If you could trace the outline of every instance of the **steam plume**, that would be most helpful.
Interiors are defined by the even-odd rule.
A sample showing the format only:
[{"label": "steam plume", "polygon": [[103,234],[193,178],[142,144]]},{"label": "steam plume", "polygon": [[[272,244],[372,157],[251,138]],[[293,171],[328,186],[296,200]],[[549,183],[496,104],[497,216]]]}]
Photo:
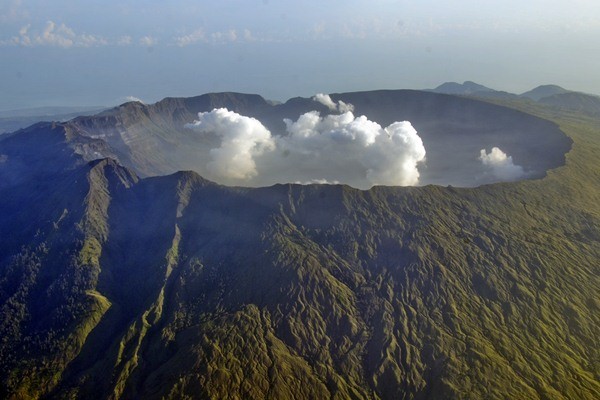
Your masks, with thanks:
[{"label": "steam plume", "polygon": [[525,173],[522,167],[514,164],[511,156],[508,156],[507,154],[497,147],[493,147],[488,154],[485,149],[481,149],[479,159],[482,163],[485,166],[491,170],[492,174],[502,181],[512,181],[517,180],[523,177]]},{"label": "steam plume", "polygon": [[198,114],[198,120],[188,126],[203,136],[209,148],[210,159],[205,166],[209,177],[221,183],[259,186],[291,182],[341,182],[360,188],[369,188],[374,185],[417,185],[419,180],[418,163],[424,160],[426,152],[420,137],[409,122],[396,122],[385,128],[363,116],[357,117],[350,111],[337,115],[328,115],[322,118],[317,111],[306,112],[295,121],[285,119],[287,136],[272,135],[258,120],[222,108]]},{"label": "steam plume", "polygon": [[340,100],[338,103],[335,103],[328,94],[319,93],[312,97],[313,100],[322,104],[328,107],[331,111],[336,112],[344,113],[349,111],[352,112],[354,111],[354,107],[352,104],[346,103]]},{"label": "steam plume", "polygon": [[271,151],[276,147],[270,132],[256,119],[240,115],[225,108],[221,108],[198,114],[199,119],[193,123],[186,126],[204,134],[215,134],[220,140],[220,146],[210,149],[211,159],[206,166],[214,179],[227,182],[238,180],[248,180],[257,175],[255,157],[259,156],[266,151]]}]

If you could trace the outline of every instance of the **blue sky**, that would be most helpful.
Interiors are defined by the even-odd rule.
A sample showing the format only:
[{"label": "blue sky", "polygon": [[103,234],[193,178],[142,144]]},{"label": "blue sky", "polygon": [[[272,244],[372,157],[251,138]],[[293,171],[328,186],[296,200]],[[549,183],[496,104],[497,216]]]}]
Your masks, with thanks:
[{"label": "blue sky", "polygon": [[360,1],[292,1],[274,0],[168,1],[113,0],[95,1],[54,0],[50,1],[0,0],[0,110],[50,105],[114,105],[132,96],[151,102],[167,96],[190,96],[212,91],[236,91],[258,93],[268,98],[280,100],[322,92],[334,92],[388,88],[430,88],[446,81],[472,80],[497,89],[522,92],[540,84],[555,83],[570,89],[600,94],[600,3],[586,0],[565,1],[402,1],[382,0]]}]

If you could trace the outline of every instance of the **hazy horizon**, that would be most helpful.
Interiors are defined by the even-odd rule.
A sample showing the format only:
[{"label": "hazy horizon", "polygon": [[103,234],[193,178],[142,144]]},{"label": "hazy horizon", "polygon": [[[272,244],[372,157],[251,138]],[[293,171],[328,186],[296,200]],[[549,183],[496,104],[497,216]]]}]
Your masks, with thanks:
[{"label": "hazy horizon", "polygon": [[259,94],[268,99],[282,101],[297,96],[307,97],[320,92],[329,93],[379,89],[420,89],[433,88],[444,82],[470,80],[498,90],[521,93],[543,84],[556,84],[571,90],[600,94],[600,77],[595,73],[599,68],[600,5],[589,1],[577,1],[575,5],[552,2],[489,1],[484,4],[468,0],[457,3],[397,1],[305,2],[301,3],[267,0],[251,2],[229,1],[205,4],[190,1],[162,2],[111,1],[94,4],[76,4],[62,0],[49,3],[39,1],[7,0],[0,6],[0,90],[4,95],[0,100],[0,110],[48,106],[113,106],[133,97],[152,103],[166,97],[185,97],[211,92],[233,91]]}]

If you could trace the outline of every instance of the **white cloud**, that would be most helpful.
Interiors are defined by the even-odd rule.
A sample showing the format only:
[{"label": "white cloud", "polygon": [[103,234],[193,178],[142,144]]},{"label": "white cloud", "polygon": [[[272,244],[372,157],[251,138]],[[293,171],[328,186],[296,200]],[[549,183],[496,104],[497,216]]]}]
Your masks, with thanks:
[{"label": "white cloud", "polygon": [[131,36],[126,35],[118,38],[116,43],[120,46],[127,46],[132,44],[133,42],[133,40]]},{"label": "white cloud", "polygon": [[333,185],[340,184],[340,182],[338,181],[329,181],[325,179],[312,179],[313,180],[303,182],[301,181],[292,182],[295,184],[306,185],[319,184],[323,185],[328,184]]},{"label": "white cloud", "polygon": [[191,45],[198,43],[221,44],[237,42],[245,42],[268,41],[265,39],[258,39],[249,29],[245,29],[239,33],[236,29],[231,29],[227,31],[218,31],[210,33],[206,33],[204,29],[200,28],[187,35],[177,36],[173,38],[174,44],[180,47]]},{"label": "white cloud", "polygon": [[337,111],[337,104],[331,99],[329,95],[320,93],[319,93],[312,97],[313,100],[318,102],[326,106],[332,111]]},{"label": "white cloud", "polygon": [[48,21],[45,28],[42,33],[42,35],[37,37],[36,40],[38,44],[44,44],[53,45],[61,47],[71,47],[74,43],[73,39],[75,35],[73,30],[64,24],[62,24],[57,27],[53,21]]},{"label": "white cloud", "polygon": [[350,112],[354,112],[354,107],[352,104],[346,103],[340,100],[336,104],[328,94],[319,93],[312,97],[313,100],[322,104],[329,108],[331,111],[343,113]]},{"label": "white cloud", "polygon": [[226,183],[247,180],[257,175],[255,159],[266,151],[271,151],[276,147],[270,132],[256,119],[240,115],[225,108],[221,108],[198,114],[198,120],[185,126],[203,134],[215,134],[220,140],[220,146],[210,149],[211,160],[207,163],[207,168],[212,178]]},{"label": "white cloud", "polygon": [[237,31],[233,29],[230,30],[225,32],[215,32],[210,35],[211,41],[214,43],[218,43],[233,42],[237,41],[238,38]]},{"label": "white cloud", "polygon": [[507,154],[497,147],[493,147],[491,151],[488,154],[485,149],[481,149],[479,159],[485,167],[486,166],[494,176],[503,181],[513,181],[524,177],[525,173],[522,167],[514,164],[511,156],[508,156]]},{"label": "white cloud", "polygon": [[22,27],[21,27],[19,31],[19,35],[12,38],[8,41],[3,42],[3,44],[8,44],[26,46],[28,47],[33,45],[32,39],[29,35],[29,30],[31,26],[32,25],[28,24]]},{"label": "white cloud", "polygon": [[78,45],[85,47],[99,46],[103,46],[108,45],[108,41],[105,39],[101,37],[93,35],[86,35],[84,34],[79,36],[79,40]]},{"label": "white cloud", "polygon": [[324,33],[325,33],[327,28],[325,22],[322,21],[313,25],[309,32],[310,36],[314,39],[324,39],[325,37]]},{"label": "white cloud", "polygon": [[158,42],[159,41],[155,38],[151,36],[145,36],[141,38],[140,37],[139,44],[143,46],[150,47],[156,45]]},{"label": "white cloud", "polygon": [[63,23],[59,25],[52,21],[48,21],[41,32],[31,32],[31,25],[29,24],[22,27],[19,31],[18,36],[14,36],[10,40],[1,42],[5,45],[16,45],[29,47],[34,46],[51,46],[64,48],[77,47],[84,47],[103,46],[109,44],[105,38],[99,36],[86,34],[76,34],[74,30]]},{"label": "white cloud", "polygon": [[191,33],[192,34],[177,37],[174,39],[177,46],[182,47],[198,42],[207,42],[206,36],[203,29],[198,29]]},{"label": "white cloud", "polygon": [[[425,149],[421,139],[409,121],[396,122],[385,128],[363,116],[356,117],[349,111],[339,115],[329,115],[324,118],[314,111],[302,115],[296,122],[285,120],[288,136],[281,137],[278,141],[279,147],[287,154],[286,158],[292,162],[294,173],[319,174],[317,178],[346,183],[359,188],[368,188],[374,185],[394,185],[405,186],[418,184],[419,179],[418,164],[425,159]],[[309,181],[317,177],[308,175],[291,180]]]},{"label": "white cloud", "polygon": [[254,36],[252,32],[248,29],[244,29],[243,34],[244,40],[248,42],[256,41],[257,40]]},{"label": "white cloud", "polygon": [[208,113],[200,113],[198,120],[187,126],[202,134],[202,141],[209,145],[209,159],[198,171],[220,183],[259,186],[290,182],[341,182],[360,188],[367,189],[374,185],[416,185],[419,181],[418,163],[425,159],[425,148],[416,131],[408,121],[396,122],[385,128],[363,116],[356,117],[350,112],[322,117],[316,110],[303,114],[295,121],[285,119],[286,135],[273,135],[256,119],[243,116],[225,109],[216,109]]},{"label": "white cloud", "polygon": [[346,103],[341,100],[339,100],[338,103],[338,108],[339,112],[343,113],[348,112],[352,112],[354,111],[354,107],[352,104]]}]

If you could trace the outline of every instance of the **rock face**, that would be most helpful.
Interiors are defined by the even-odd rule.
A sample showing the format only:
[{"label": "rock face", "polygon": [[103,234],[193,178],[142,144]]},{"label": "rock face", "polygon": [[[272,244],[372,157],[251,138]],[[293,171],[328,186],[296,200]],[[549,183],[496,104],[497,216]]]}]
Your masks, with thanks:
[{"label": "rock face", "polygon": [[[545,179],[462,189],[433,186],[410,188],[377,187],[365,192],[341,185],[277,185],[265,188],[234,188],[217,185],[190,171],[140,179],[135,171],[118,163],[126,153],[115,144],[119,124],[161,124],[157,108],[168,107],[168,127],[193,115],[183,100],[169,99],[152,107],[130,104],[100,116],[63,124],[32,127],[0,141],[0,269],[0,394],[6,398],[403,398],[598,398],[600,391],[600,352],[596,344],[600,325],[600,176],[598,120],[557,120],[575,143],[567,165],[552,172]],[[423,95],[432,102],[412,114],[425,120],[427,109],[445,117],[456,112],[444,97]],[[375,93],[382,120],[393,102],[403,111],[402,92]],[[372,97],[348,95],[331,96],[366,108]],[[92,151],[113,153],[114,157],[87,161]],[[496,108],[483,104],[476,115],[495,115]],[[298,99],[280,106],[299,109],[306,100]],[[245,113],[265,112],[273,107],[266,103]],[[159,130],[148,133],[156,144]],[[237,100],[231,107],[246,107]]]}]

